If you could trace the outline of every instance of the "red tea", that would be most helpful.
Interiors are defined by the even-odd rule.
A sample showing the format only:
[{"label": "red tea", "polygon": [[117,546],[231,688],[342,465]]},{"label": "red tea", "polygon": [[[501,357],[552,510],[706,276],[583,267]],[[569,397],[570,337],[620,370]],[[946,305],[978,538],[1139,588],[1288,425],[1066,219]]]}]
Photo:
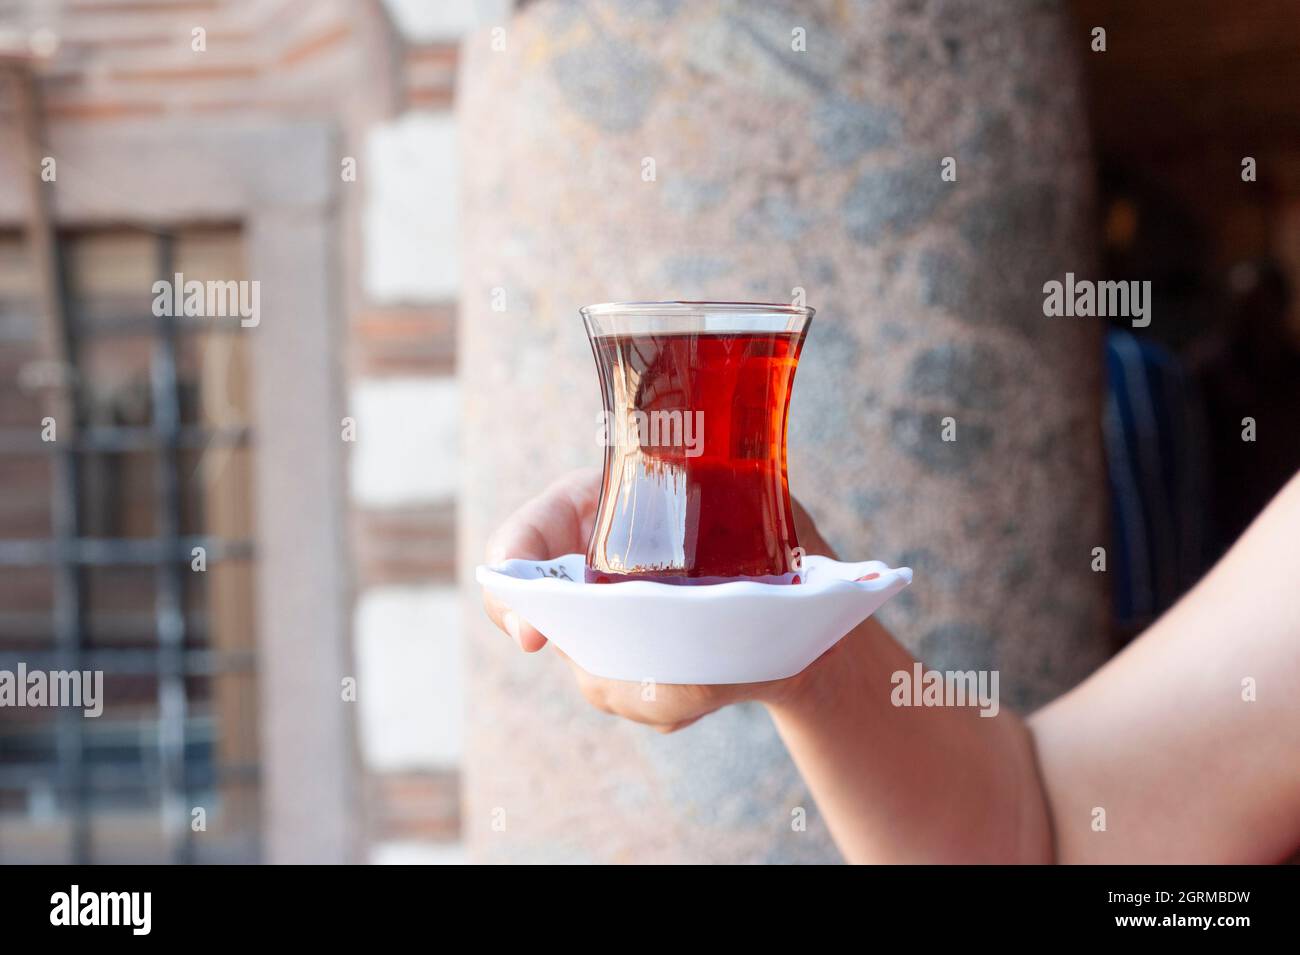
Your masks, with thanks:
[{"label": "red tea", "polygon": [[673,584],[707,584],[740,577],[768,583],[798,583],[796,538],[788,489],[785,451],[788,407],[803,336],[801,332],[702,332],[596,335],[592,341],[605,406],[606,448],[602,494],[587,558],[586,581],[600,583],[645,578]]}]

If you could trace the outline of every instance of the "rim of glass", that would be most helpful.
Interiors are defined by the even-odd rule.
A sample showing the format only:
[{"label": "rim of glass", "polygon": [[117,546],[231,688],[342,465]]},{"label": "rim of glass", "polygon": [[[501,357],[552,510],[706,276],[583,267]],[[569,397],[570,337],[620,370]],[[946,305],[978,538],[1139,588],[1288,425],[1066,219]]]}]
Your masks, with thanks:
[{"label": "rim of glass", "polygon": [[626,315],[675,317],[688,317],[698,315],[725,315],[734,317],[779,315],[811,319],[816,311],[813,307],[779,303],[720,301],[632,301],[593,304],[581,307],[578,312],[585,318]]}]

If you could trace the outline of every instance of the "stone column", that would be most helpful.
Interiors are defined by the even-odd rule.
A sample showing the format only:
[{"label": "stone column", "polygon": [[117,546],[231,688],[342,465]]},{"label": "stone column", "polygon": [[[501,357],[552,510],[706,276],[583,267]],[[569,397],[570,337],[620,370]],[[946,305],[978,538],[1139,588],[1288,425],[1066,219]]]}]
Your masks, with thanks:
[{"label": "stone column", "polygon": [[[933,666],[1000,669],[1003,705],[1033,706],[1071,686],[1106,657],[1104,579],[1090,571],[1091,548],[1104,544],[1105,488],[1100,445],[1100,325],[1042,316],[1042,283],[1067,271],[1090,273],[1090,170],[1076,60],[1087,37],[1067,29],[1063,4],[1044,2],[585,3],[545,0],[529,5],[494,36],[486,31],[467,42],[460,89],[464,194],[461,375],[466,399],[460,529],[462,578],[471,621],[465,827],[473,856],[486,861],[820,861],[838,858],[816,810],[761,707],[734,707],[667,738],[588,709],[558,658],[520,655],[483,620],[470,572],[496,522],[561,471],[601,460],[594,438],[599,388],[577,310],[582,303],[632,299],[733,299],[788,302],[799,288],[817,309],[793,396],[791,486],[844,556],[913,565],[917,582],[882,615],[899,638]],[[808,831],[792,831],[794,808],[807,809]],[[945,157],[955,161],[956,181],[942,179]],[[957,440],[942,440],[947,417]]]}]

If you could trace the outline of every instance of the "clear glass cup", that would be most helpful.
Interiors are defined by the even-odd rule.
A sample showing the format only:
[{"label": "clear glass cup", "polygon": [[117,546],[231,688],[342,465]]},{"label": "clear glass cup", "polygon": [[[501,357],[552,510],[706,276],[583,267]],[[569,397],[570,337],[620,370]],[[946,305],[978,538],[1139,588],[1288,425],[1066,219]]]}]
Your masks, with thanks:
[{"label": "clear glass cup", "polygon": [[604,475],[597,515],[586,559],[586,580],[595,584],[645,578],[671,584],[706,584],[741,579],[777,584],[799,583],[800,563],[787,477],[787,427],[793,380],[813,308],[786,305],[720,302],[655,302],[592,305],[581,309],[599,374],[603,403]]}]

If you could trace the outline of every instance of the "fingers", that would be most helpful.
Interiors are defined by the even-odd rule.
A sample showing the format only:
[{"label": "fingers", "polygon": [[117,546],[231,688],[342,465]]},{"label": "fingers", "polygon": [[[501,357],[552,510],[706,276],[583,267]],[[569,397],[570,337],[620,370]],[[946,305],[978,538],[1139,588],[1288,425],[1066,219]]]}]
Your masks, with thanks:
[{"label": "fingers", "polygon": [[547,638],[520,617],[516,612],[493,596],[485,587],[482,592],[485,611],[490,620],[500,629],[512,638],[523,652],[536,652],[547,644]]},{"label": "fingers", "polygon": [[[489,564],[498,564],[510,558],[530,559],[546,559],[546,547],[544,537],[531,523],[517,521],[518,514],[507,521],[489,543],[487,557]],[[487,615],[492,622],[511,637],[524,652],[535,652],[546,645],[546,638],[523,620],[517,613],[490,593],[486,587],[482,591],[484,605]]]},{"label": "fingers", "polygon": [[[585,548],[599,493],[600,471],[587,469],[566,475],[555,482],[540,495],[517,509],[492,536],[487,547],[488,564],[497,564],[509,559],[547,560]],[[488,617],[526,652],[535,652],[547,644],[547,638],[484,589],[482,596]]]},{"label": "fingers", "polygon": [[551,546],[547,540],[548,521],[553,522],[555,518],[549,517],[534,506],[540,502],[533,501],[518,510],[497,529],[489,540],[486,550],[486,557],[489,564],[495,565],[510,559],[545,560],[557,555],[550,554]]},{"label": "fingers", "polygon": [[[589,469],[568,474],[514,512],[493,535],[487,548],[487,560],[494,565],[508,559],[545,560],[584,550],[591,532],[601,492],[601,469]],[[647,695],[647,686],[640,683],[609,680],[590,675],[556,648],[556,652],[570,664],[583,697],[598,710],[650,726],[662,734],[682,730],[720,707],[743,698],[744,687],[728,687],[659,685]],[[485,611],[494,624],[509,635],[524,652],[535,652],[548,644],[546,637],[484,588],[483,597]],[[819,552],[826,552],[814,528],[810,530],[810,539]],[[807,514],[796,504],[798,518],[811,528]]]},{"label": "fingers", "polygon": [[557,647],[553,650],[570,665],[581,693],[588,703],[600,711],[648,726],[663,734],[672,733],[691,725],[721,705],[706,704],[704,711],[683,714],[676,691],[695,689],[662,685],[658,688],[659,693],[670,694],[667,698],[645,698],[643,685],[635,682],[612,680],[594,676],[581,668]]},{"label": "fingers", "polygon": [[584,547],[590,535],[601,493],[603,467],[593,467],[574,470],[561,477],[551,485],[548,491],[567,497],[577,523],[580,538]]},{"label": "fingers", "polygon": [[600,470],[582,470],[565,475],[515,511],[492,536],[489,542],[487,556],[490,563],[498,563],[509,558],[545,560],[585,550],[599,494]]},{"label": "fingers", "polygon": [[516,642],[522,651],[529,653],[536,652],[544,647],[548,642],[546,637],[511,610],[507,610],[503,617],[503,625],[505,630]]},{"label": "fingers", "polygon": [[653,727],[659,732],[663,734],[668,734],[676,732],[693,724],[702,718],[702,716],[697,716],[667,725],[660,725]]},{"label": "fingers", "polygon": [[571,660],[571,659],[556,647],[555,652],[570,665],[573,672],[580,692],[589,704],[595,708],[610,715],[618,715],[615,710],[608,685],[610,681],[597,678],[588,673]]},{"label": "fingers", "polygon": [[485,587],[483,591],[484,605],[487,615],[492,622],[513,639],[524,652],[535,652],[546,646],[547,638],[520,617],[516,612],[489,593]]}]

